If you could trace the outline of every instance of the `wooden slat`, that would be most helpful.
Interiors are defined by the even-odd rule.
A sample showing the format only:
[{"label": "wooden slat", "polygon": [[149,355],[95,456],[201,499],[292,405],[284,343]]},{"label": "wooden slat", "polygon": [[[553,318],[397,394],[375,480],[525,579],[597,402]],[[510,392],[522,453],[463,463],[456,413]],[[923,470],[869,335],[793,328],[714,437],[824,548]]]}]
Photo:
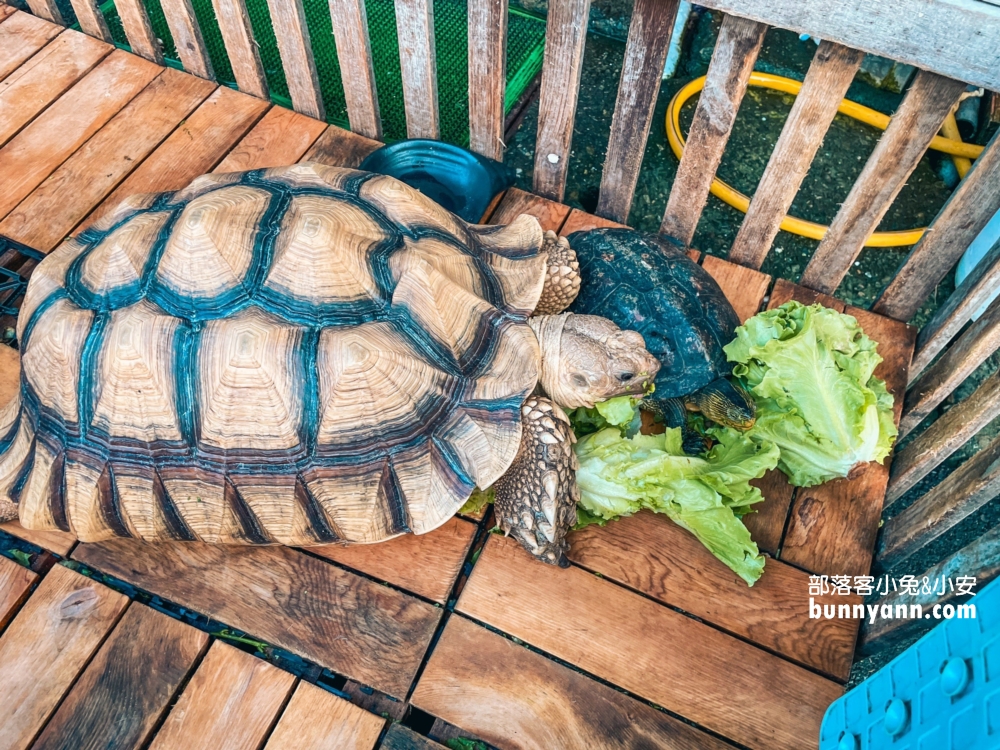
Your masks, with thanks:
[{"label": "wooden slat", "polygon": [[20,11],[16,11],[0,25],[0,80],[4,79],[63,30],[60,26]]},{"label": "wooden slat", "polygon": [[208,644],[208,634],[135,602],[128,609],[120,622],[75,684],[41,734],[33,748],[112,748],[121,749],[144,747],[160,717]]},{"label": "wooden slat", "polygon": [[171,69],[166,69],[53,173],[0,223],[0,233],[43,252],[51,251],[85,217],[215,89],[214,83]]},{"label": "wooden slat", "polygon": [[565,237],[577,231],[584,231],[597,228],[627,228],[626,225],[589,214],[578,209],[573,208],[569,213],[559,233]]},{"label": "wooden slat", "polygon": [[[851,619],[811,619],[809,615],[808,583],[809,574],[776,560],[767,560],[762,578],[751,588],[717,559],[693,536],[665,517],[646,512],[599,527],[590,527],[569,536],[571,561],[673,607],[677,607],[716,626],[795,661],[846,681],[849,674],[859,622]],[[861,598],[832,595],[815,598],[819,604],[860,603]]]},{"label": "wooden slat", "polygon": [[68,29],[0,83],[0,147],[112,51],[113,47],[83,34]]},{"label": "wooden slat", "polygon": [[114,41],[103,14],[99,8],[96,0],[70,0],[81,29],[85,34],[109,43]]},{"label": "wooden slat", "polygon": [[0,217],[5,216],[81,145],[96,132],[162,71],[158,66],[117,49],[2,148],[0,152],[0,174],[5,174],[5,186],[0,195]]},{"label": "wooden slat", "polygon": [[373,748],[386,721],[312,684],[300,683],[264,749],[266,750],[369,750]]},{"label": "wooden slat", "polygon": [[442,750],[443,746],[419,734],[402,724],[393,723],[389,728],[380,746],[380,750]]},{"label": "wooden slat", "polygon": [[17,8],[11,5],[4,3],[0,3],[0,24],[7,18],[17,12]]},{"label": "wooden slat", "polygon": [[508,0],[470,0],[468,4],[468,76],[470,131],[470,149],[490,158],[502,160],[504,151],[504,105],[506,86],[506,61]]},{"label": "wooden slat", "polygon": [[562,201],[564,194],[582,71],[584,50],[591,0],[553,0],[548,6],[544,60],[541,82],[533,180],[533,190],[540,195],[556,201]]},{"label": "wooden slat", "polygon": [[965,90],[965,84],[924,71],[919,71],[904,99],[830,226],[802,275],[800,284],[832,295],[861,251],[869,236],[873,233],[922,157],[945,117]]},{"label": "wooden slat", "polygon": [[[870,571],[872,554],[888,478],[889,456],[884,464],[870,463],[859,469],[856,478],[834,480],[813,488],[800,488],[796,495],[781,553],[781,559],[819,575],[865,575]],[[916,333],[915,329],[901,322],[848,306],[844,312],[855,317],[865,332],[879,344],[878,353],[884,358],[875,371],[875,375],[885,380],[887,388],[895,398],[894,418],[899,421],[902,395],[905,391],[906,374]]]},{"label": "wooden slat", "polygon": [[901,512],[884,523],[879,554],[879,566],[885,569],[895,568],[963,521],[1000,493],[1000,438],[997,438],[954,471],[940,483]]},{"label": "wooden slat", "polygon": [[331,166],[358,167],[368,155],[383,145],[382,143],[331,125],[319,137],[303,157],[301,161],[313,161]]},{"label": "wooden slat", "polygon": [[[907,595],[900,589],[879,600],[878,605],[886,604],[894,607],[900,604],[906,605],[908,611],[911,604],[920,604],[929,615],[934,604],[959,603],[955,592],[948,587],[947,582],[961,576],[974,576],[976,580],[976,592],[1000,574],[1000,525],[994,527],[960,550],[918,576],[919,581],[928,578],[930,593],[924,593],[922,585],[917,596]],[[938,624],[940,620],[915,618],[911,619],[876,618],[874,623],[867,623],[862,630],[859,648],[862,653],[869,654],[911,638],[923,630]],[[933,592],[936,584],[943,576],[945,580],[944,595]],[[966,600],[973,605],[977,602],[974,597]]]},{"label": "wooden slat", "polygon": [[440,528],[421,536],[407,534],[383,543],[371,545],[326,545],[308,548],[311,552],[440,603],[446,602],[462,567],[476,531],[475,525],[458,518],[453,518]]},{"label": "wooden slat", "polygon": [[754,268],[760,268],[802,183],[844,96],[860,66],[865,53],[824,40],[819,45],[804,79],[801,92],[797,96],[750,204],[749,208],[728,256],[730,261]]},{"label": "wooden slat", "polygon": [[559,232],[570,211],[569,207],[551,200],[539,197],[516,188],[511,188],[505,194],[502,200],[490,218],[489,223],[494,225],[509,224],[521,214],[528,214],[537,218],[543,230]]},{"label": "wooden slat", "polygon": [[274,106],[267,113],[233,149],[212,172],[220,173],[284,166],[297,162],[328,126],[324,123],[280,106]]},{"label": "wooden slat", "polygon": [[1000,347],[1000,297],[989,306],[986,312],[965,331],[940,359],[927,369],[911,386],[906,395],[904,413],[900,425],[900,438],[905,437],[916,427],[979,366]]},{"label": "wooden slat", "polygon": [[460,617],[452,615],[411,699],[419,708],[470,731],[496,746],[521,750],[550,750],[554,748],[585,748],[596,750],[615,748],[670,748],[674,750],[722,750],[731,746],[615,690],[590,679]]},{"label": "wooden slat", "polygon": [[295,684],[295,676],[221,641],[215,641],[200,664],[150,746],[150,750],[192,750],[196,748],[225,748],[229,750],[258,750],[268,735]]},{"label": "wooden slat", "polygon": [[18,609],[28,597],[31,588],[38,579],[38,575],[29,569],[5,557],[0,557],[0,633],[8,625]]},{"label": "wooden slat", "polygon": [[767,309],[773,309],[793,299],[805,305],[820,304],[843,313],[846,305],[833,297],[795,284],[780,278],[775,280]]},{"label": "wooden slat", "polygon": [[597,215],[619,222],[627,221],[659,89],[670,40],[680,0],[637,0],[634,5],[602,176]]},{"label": "wooden slat", "polygon": [[265,100],[268,96],[268,85],[250,20],[244,0],[212,0],[213,8],[238,88],[245,93]]},{"label": "wooden slat", "polygon": [[[372,60],[365,5],[363,0],[328,0],[350,125],[352,131],[366,137],[377,140],[382,139],[382,126]],[[408,62],[403,64],[404,68],[408,67]]]},{"label": "wooden slat", "polygon": [[12,750],[28,747],[113,626],[128,603],[127,597],[57,564],[50,571],[0,639],[0,724],[3,728],[4,746]]},{"label": "wooden slat", "polygon": [[[395,13],[408,137],[438,139],[440,134],[435,37],[433,14],[433,0],[396,0]],[[367,59],[370,72],[370,54]],[[374,91],[374,78],[372,84]]]},{"label": "wooden slat", "polygon": [[889,484],[886,496],[886,507],[890,506],[1000,414],[1000,376],[993,374],[982,383],[974,393],[938,418],[923,432],[894,457],[891,468]]},{"label": "wooden slat", "polygon": [[[908,321],[957,261],[972,241],[1000,208],[1000,132],[998,132],[935,218],[930,229],[913,249],[903,265],[872,308],[875,312]],[[935,316],[919,347],[924,348],[928,339],[936,334],[955,311],[953,304],[949,301],[952,310]]]},{"label": "wooden slat", "polygon": [[842,691],[835,683],[575,567],[564,570],[537,564],[515,541],[491,535],[460,598],[457,609],[682,716],[745,745],[772,750],[814,748],[823,711]]},{"label": "wooden slat", "polygon": [[55,0],[27,0],[28,6],[35,15],[48,21],[65,26],[66,23],[58,6]]},{"label": "wooden slat", "polygon": [[396,697],[404,697],[422,659],[442,611],[419,600],[292,549],[283,547],[229,547],[197,543],[144,544],[124,538],[95,544],[82,544],[74,552],[74,557],[95,568],[240,629]]},{"label": "wooden slat", "polygon": [[133,53],[159,64],[163,64],[162,45],[153,32],[149,18],[142,0],[116,0],[115,4],[130,46]]},{"label": "wooden slat", "polygon": [[24,529],[17,520],[0,524],[0,529],[10,534],[61,556],[66,556],[76,544],[76,537],[70,533],[59,531],[39,531]]},{"label": "wooden slat", "polygon": [[179,190],[196,177],[209,172],[270,107],[268,103],[220,86],[106,199],[82,222],[77,231],[82,230],[120,203],[124,198],[135,194]]},{"label": "wooden slat", "polygon": [[161,0],[161,6],[179,57],[185,71],[202,78],[214,80],[213,68],[195,12],[190,0]]},{"label": "wooden slat", "polygon": [[767,29],[765,25],[734,16],[725,16],[706,77],[705,85],[698,102],[689,133],[659,231],[687,245],[691,243],[732,128]]},{"label": "wooden slat", "polygon": [[705,255],[702,265],[718,284],[735,310],[740,321],[745,322],[759,311],[771,281],[770,276],[753,269],[737,265],[710,255]]},{"label": "wooden slat", "polygon": [[268,0],[268,6],[293,107],[297,111],[320,120],[325,120],[325,111],[303,7],[302,0]]}]

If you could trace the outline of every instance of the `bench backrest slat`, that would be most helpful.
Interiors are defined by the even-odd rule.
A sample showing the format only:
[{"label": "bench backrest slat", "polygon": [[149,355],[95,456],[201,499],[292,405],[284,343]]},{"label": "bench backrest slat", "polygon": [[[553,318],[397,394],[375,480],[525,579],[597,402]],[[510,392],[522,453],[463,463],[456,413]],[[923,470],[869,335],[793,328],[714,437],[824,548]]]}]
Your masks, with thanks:
[{"label": "bench backrest slat", "polygon": [[81,29],[84,33],[109,43],[113,41],[109,28],[103,14],[98,7],[96,0],[70,0]]},{"label": "bench backrest slat", "polygon": [[268,0],[268,6],[293,108],[300,113],[319,119],[325,119],[325,110],[303,7],[302,0]]},{"label": "bench backrest slat", "polygon": [[249,15],[244,0],[212,0],[213,8],[237,85],[242,92],[261,98],[267,98],[269,90],[257,43],[254,37]]},{"label": "bench backrest slat", "polygon": [[471,150],[493,159],[502,159],[504,151],[504,105],[506,85],[506,53],[508,0],[468,0],[468,52],[470,143]]},{"label": "bench backrest slat", "polygon": [[116,0],[115,5],[130,47],[133,53],[159,64],[163,64],[163,57],[161,47],[153,32],[152,27],[143,0]]},{"label": "bench backrest slat", "polygon": [[395,14],[408,138],[439,139],[440,133],[436,56],[433,15],[433,0],[395,0]]},{"label": "bench backrest slat", "polygon": [[161,0],[161,5],[168,27],[173,38],[178,55],[186,71],[205,79],[211,80],[215,79],[211,63],[201,30],[195,15],[191,0]]},{"label": "bench backrest slat", "polygon": [[351,130],[366,137],[378,140],[382,139],[382,126],[372,60],[367,18],[364,0],[329,0],[330,12]]}]

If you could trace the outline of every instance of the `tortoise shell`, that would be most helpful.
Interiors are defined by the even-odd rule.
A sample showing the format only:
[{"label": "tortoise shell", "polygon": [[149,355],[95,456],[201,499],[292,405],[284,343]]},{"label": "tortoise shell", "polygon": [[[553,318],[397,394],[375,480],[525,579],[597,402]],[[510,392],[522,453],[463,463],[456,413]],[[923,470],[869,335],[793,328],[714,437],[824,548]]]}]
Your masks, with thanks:
[{"label": "tortoise shell", "polygon": [[606,317],[623,329],[635,330],[642,334],[648,351],[662,363],[654,385],[656,398],[683,397],[730,373],[731,369],[722,347],[730,341],[740,322],[736,313],[715,280],[677,245],[665,238],[641,233],[629,229],[605,228],[571,234],[568,239],[578,258],[582,280],[581,291],[569,311]]},{"label": "tortoise shell", "polygon": [[300,545],[338,541],[374,542],[406,532],[430,532],[454,515],[476,486],[490,486],[511,465],[521,441],[520,405],[537,384],[539,347],[525,320],[540,296],[545,272],[541,229],[532,217],[522,217],[507,227],[472,227],[394,178],[308,163],[290,167],[201,177],[179,192],[134,197],[44,259],[31,278],[17,326],[22,353],[21,412],[0,416],[12,458],[0,466],[0,490],[18,497],[21,522],[32,528],[62,528],[87,541],[113,536]]}]

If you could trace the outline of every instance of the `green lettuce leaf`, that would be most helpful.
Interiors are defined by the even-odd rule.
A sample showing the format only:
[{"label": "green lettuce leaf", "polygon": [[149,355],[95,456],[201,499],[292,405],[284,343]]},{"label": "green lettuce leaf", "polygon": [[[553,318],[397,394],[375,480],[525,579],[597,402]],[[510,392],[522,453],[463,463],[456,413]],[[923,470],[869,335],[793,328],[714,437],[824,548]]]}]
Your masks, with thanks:
[{"label": "green lettuce leaf", "polygon": [[717,428],[714,436],[720,441],[703,457],[688,456],[683,453],[681,430],[676,428],[659,435],[624,437],[619,429],[607,428],[580,439],[574,447],[581,467],[576,475],[581,494],[578,510],[580,525],[610,520],[646,509],[668,515],[673,521],[693,534],[718,558],[752,586],[763,571],[764,559],[740,518],[762,499],[760,492],[749,484],[750,479],[761,477],[778,462],[778,450],[774,445],[756,442],[733,430]]},{"label": "green lettuce leaf", "polygon": [[893,398],[883,382],[872,374],[882,358],[877,354],[877,344],[864,334],[855,318],[818,305],[807,306],[794,301],[755,316],[736,330],[736,339],[724,348],[736,375],[751,392],[757,403],[757,422],[746,435],[757,442],[777,445],[780,450],[779,467],[795,486],[810,487],[848,474],[857,464],[886,459],[897,433],[892,414]]},{"label": "green lettuce leaf", "polygon": [[637,432],[639,419],[638,403],[641,399],[627,395],[610,399],[596,404],[593,408],[582,407],[571,410],[567,413],[576,436],[581,437],[599,431],[608,427],[618,427],[623,433],[633,426]]}]

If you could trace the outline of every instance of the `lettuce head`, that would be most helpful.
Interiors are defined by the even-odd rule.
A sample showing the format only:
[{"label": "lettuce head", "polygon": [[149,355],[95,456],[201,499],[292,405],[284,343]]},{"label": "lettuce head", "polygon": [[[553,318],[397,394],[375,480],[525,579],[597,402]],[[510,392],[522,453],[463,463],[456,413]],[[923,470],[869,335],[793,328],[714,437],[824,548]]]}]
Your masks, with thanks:
[{"label": "lettuce head", "polygon": [[724,348],[729,360],[735,363],[734,374],[753,395],[757,405],[757,423],[745,434],[757,443],[777,445],[780,451],[779,467],[795,486],[808,487],[847,475],[854,466],[871,461],[882,462],[889,453],[897,433],[893,418],[893,399],[884,382],[872,374],[882,359],[876,352],[877,344],[862,331],[855,318],[817,304],[808,307],[793,301],[755,316],[736,330],[736,339]]}]

